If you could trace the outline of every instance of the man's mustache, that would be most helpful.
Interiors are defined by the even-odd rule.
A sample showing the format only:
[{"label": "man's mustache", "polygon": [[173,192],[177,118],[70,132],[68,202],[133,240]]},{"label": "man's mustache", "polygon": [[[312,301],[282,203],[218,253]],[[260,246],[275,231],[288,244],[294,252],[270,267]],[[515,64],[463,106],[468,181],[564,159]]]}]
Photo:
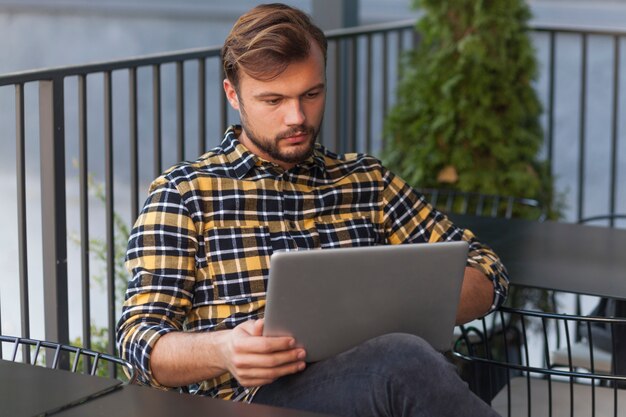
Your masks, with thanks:
[{"label": "man's mustache", "polygon": [[306,134],[312,135],[315,133],[315,129],[311,126],[301,125],[302,126],[297,126],[290,129],[284,132],[282,132],[277,135],[277,139],[282,139],[299,135]]}]

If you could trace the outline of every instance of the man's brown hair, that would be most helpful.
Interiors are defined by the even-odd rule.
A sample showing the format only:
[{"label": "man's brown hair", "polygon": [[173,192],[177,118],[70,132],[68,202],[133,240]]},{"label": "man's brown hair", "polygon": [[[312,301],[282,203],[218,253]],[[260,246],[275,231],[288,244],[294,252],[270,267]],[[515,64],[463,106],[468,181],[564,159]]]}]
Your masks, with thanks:
[{"label": "man's brown hair", "polygon": [[306,59],[311,49],[311,42],[315,42],[320,47],[326,63],[327,40],[322,30],[313,24],[309,16],[300,10],[283,4],[274,3],[270,4],[259,5],[240,17],[226,39],[221,52],[223,64],[224,73],[237,90],[239,86],[239,75],[241,70],[254,79],[265,81],[272,80],[281,74],[287,67],[291,63]]}]

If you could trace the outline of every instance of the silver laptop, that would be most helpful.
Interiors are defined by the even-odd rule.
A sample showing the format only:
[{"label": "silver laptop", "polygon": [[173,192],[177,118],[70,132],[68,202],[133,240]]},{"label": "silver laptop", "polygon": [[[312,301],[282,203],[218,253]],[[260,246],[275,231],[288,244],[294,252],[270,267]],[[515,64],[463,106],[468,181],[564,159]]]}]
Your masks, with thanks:
[{"label": "silver laptop", "polygon": [[448,350],[451,345],[458,302],[467,258],[468,244],[462,241],[427,244],[411,244],[333,249],[280,252],[272,254],[267,295],[264,336],[293,336],[307,351],[307,361],[314,362],[336,355],[376,336],[397,332],[419,335],[439,351]]}]

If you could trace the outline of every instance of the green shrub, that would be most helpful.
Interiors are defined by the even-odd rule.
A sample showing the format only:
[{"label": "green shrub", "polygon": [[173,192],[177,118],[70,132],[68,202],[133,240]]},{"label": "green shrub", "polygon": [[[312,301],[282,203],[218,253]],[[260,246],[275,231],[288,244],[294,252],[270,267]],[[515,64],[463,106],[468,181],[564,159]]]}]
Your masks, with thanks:
[{"label": "green shrub", "polygon": [[425,13],[416,26],[422,38],[417,49],[405,55],[401,64],[402,77],[397,93],[397,102],[386,119],[384,163],[415,187],[450,188],[466,191],[537,199],[547,207],[552,218],[558,216],[558,208],[554,203],[553,181],[546,163],[537,159],[543,138],[539,119],[542,109],[532,84],[537,74],[537,63],[526,27],[531,13],[523,0],[414,0],[413,5]]}]

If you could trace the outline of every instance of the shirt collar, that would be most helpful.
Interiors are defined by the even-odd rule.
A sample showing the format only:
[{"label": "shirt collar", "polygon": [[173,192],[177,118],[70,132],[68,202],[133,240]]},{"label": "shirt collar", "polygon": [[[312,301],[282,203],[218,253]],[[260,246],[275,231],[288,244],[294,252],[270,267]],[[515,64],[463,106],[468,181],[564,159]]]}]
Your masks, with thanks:
[{"label": "shirt collar", "polygon": [[[262,166],[266,164],[274,164],[261,158],[254,154],[239,142],[238,138],[242,131],[241,125],[232,125],[226,131],[222,142],[220,146],[238,179],[242,179],[256,166]],[[308,158],[296,166],[305,169],[310,169],[314,167],[318,167],[321,173],[325,173],[326,166],[324,156],[324,150],[322,145],[316,143],[313,154]]]},{"label": "shirt collar", "polygon": [[251,152],[243,145],[239,142],[238,138],[241,133],[241,127],[237,125],[231,125],[226,131],[222,142],[220,146],[233,170],[238,179],[243,179],[248,173],[257,164],[258,157]]}]

